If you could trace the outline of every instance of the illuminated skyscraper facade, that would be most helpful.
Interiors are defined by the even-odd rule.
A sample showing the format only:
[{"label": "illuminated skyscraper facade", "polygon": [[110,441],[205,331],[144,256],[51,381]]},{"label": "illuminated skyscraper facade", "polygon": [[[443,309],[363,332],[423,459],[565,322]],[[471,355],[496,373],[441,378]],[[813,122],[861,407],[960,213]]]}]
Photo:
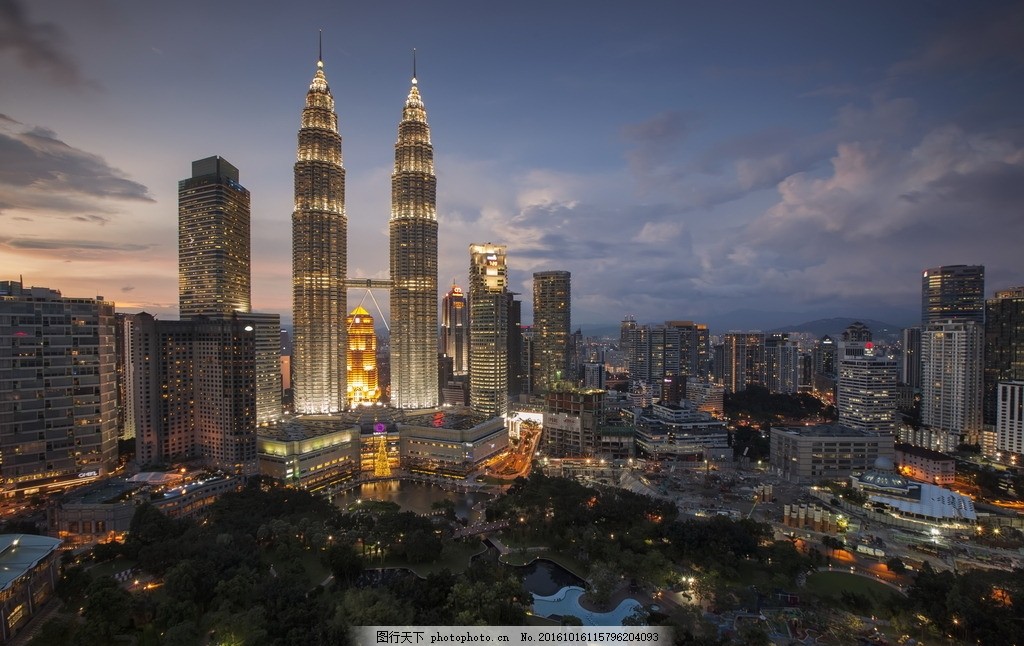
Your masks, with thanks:
[{"label": "illuminated skyscraper facade", "polygon": [[347,310],[347,217],[345,211],[345,173],[333,97],[324,74],[322,61],[318,61],[316,71],[308,90],[299,132],[297,161],[294,166],[294,210],[292,218],[294,343],[293,347],[294,407],[297,413],[320,414],[337,412],[344,406],[346,391],[346,343],[344,317]]},{"label": "illuminated skyscraper facade", "polygon": [[935,322],[951,320],[957,321],[968,320],[980,324],[984,324],[984,292],[985,270],[983,265],[946,265],[925,270],[922,275],[922,324],[926,326]]},{"label": "illuminated skyscraper facade", "polygon": [[414,75],[398,130],[392,179],[392,205],[390,223],[391,321],[391,402],[394,407],[412,409],[438,406],[437,315],[437,269],[438,225],[436,215],[436,181],[433,164],[433,151],[425,110]]},{"label": "illuminated skyscraper facade", "polygon": [[461,288],[453,284],[450,290],[442,300],[442,312],[441,345],[443,353],[452,359],[454,376],[468,375],[468,335],[469,331],[468,310],[466,297]]},{"label": "illuminated skyscraper facade", "polygon": [[179,213],[179,306],[181,319],[202,315],[229,315],[235,312],[249,312],[251,307],[250,264],[250,193],[239,182],[239,170],[221,157],[215,156],[192,162],[192,177],[180,181],[178,185]]},{"label": "illuminated skyscraper facade", "polygon": [[533,384],[534,392],[540,393],[551,389],[559,381],[571,378],[569,366],[569,339],[571,324],[571,274],[567,271],[547,271],[533,273]]},{"label": "illuminated skyscraper facade", "polygon": [[376,351],[376,336],[373,317],[361,306],[354,309],[346,318],[348,344],[347,355],[347,381],[348,407],[375,403],[380,397],[377,368]]},{"label": "illuminated skyscraper facade", "polygon": [[[262,426],[277,421],[282,414],[279,343],[280,315],[251,313],[250,224],[250,194],[239,183],[239,170],[221,157],[215,156],[192,162],[192,177],[179,182],[179,302],[182,321],[195,320],[200,317],[217,320],[240,316],[256,335],[256,422]],[[249,394],[237,393],[240,398]]]},{"label": "illuminated skyscraper facade", "polygon": [[470,406],[475,411],[496,416],[508,412],[508,300],[507,295],[508,280],[506,246],[486,243],[470,245],[469,294],[470,317],[469,356],[470,384]]}]

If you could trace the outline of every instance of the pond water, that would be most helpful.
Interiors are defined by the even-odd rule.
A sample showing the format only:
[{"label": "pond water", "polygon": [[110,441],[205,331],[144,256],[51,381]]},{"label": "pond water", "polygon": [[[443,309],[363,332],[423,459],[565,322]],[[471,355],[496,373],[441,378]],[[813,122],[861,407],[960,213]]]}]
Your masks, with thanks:
[{"label": "pond water", "polygon": [[519,574],[523,576],[524,587],[531,593],[538,596],[552,596],[567,586],[584,586],[585,582],[580,578],[561,566],[549,560],[538,559],[526,566],[516,568]]},{"label": "pond water", "polygon": [[474,509],[477,504],[492,498],[490,494],[479,492],[460,493],[446,490],[437,485],[413,481],[393,481],[368,483],[334,496],[334,504],[344,509],[360,500],[388,501],[396,503],[405,511],[412,511],[419,514],[428,514],[434,511],[431,507],[434,502],[447,499],[454,501],[456,515],[461,518],[466,518],[471,522],[482,520],[483,513],[480,508]]}]

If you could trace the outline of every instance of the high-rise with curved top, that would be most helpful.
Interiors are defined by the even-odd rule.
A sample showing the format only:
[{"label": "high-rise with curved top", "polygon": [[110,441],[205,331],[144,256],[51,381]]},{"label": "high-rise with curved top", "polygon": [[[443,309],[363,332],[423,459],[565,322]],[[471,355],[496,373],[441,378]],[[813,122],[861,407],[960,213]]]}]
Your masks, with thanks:
[{"label": "high-rise with curved top", "polygon": [[323,69],[323,62],[319,61],[307,94],[298,137],[298,152],[294,170],[294,210],[292,219],[294,340],[293,344],[294,404],[296,413],[319,414],[337,412],[344,408],[346,388],[346,337],[347,219],[345,211],[345,171],[342,165],[341,143],[333,99]]},{"label": "high-rise with curved top", "polygon": [[433,151],[425,111],[414,74],[399,126],[392,183],[392,207],[390,221],[391,329],[391,403],[393,407],[410,409],[438,406],[437,336],[438,332],[437,291],[438,226],[436,214],[436,181],[433,165]]}]

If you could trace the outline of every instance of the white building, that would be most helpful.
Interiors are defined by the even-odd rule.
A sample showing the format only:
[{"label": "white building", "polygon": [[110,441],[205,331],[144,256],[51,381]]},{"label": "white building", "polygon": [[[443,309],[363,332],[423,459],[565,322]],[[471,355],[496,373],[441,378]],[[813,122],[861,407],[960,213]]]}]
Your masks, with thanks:
[{"label": "white building", "polygon": [[[863,353],[852,353],[840,357],[838,371],[837,398],[836,403],[840,425],[878,434],[895,434],[897,430],[896,418],[898,362],[874,355],[872,342],[859,343]],[[845,344],[845,349],[854,344]]]},{"label": "white building", "polygon": [[[997,389],[996,448],[998,453],[1024,454],[1024,381],[998,382]],[[1014,461],[1011,457],[1003,455],[1009,461]]]},{"label": "white building", "polygon": [[922,389],[921,422],[929,430],[928,448],[944,452],[954,451],[961,443],[978,443],[982,427],[982,393],[984,328],[976,322],[947,320],[929,324],[922,333],[921,347],[922,363]]}]

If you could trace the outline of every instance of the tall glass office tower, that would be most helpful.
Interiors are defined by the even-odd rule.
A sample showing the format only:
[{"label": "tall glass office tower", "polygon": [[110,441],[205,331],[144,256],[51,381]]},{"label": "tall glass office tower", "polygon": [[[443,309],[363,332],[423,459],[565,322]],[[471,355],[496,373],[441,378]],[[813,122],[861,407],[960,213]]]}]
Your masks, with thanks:
[{"label": "tall glass office tower", "polygon": [[179,307],[182,320],[202,315],[229,315],[236,312],[249,312],[251,307],[250,264],[250,193],[239,182],[239,170],[222,157],[216,156],[192,162],[192,176],[178,183],[179,215]]},{"label": "tall glass office tower", "polygon": [[495,416],[506,414],[508,407],[508,270],[506,256],[506,245],[485,244],[470,244],[469,294],[470,320],[469,353],[470,388],[470,405],[474,411]]}]

